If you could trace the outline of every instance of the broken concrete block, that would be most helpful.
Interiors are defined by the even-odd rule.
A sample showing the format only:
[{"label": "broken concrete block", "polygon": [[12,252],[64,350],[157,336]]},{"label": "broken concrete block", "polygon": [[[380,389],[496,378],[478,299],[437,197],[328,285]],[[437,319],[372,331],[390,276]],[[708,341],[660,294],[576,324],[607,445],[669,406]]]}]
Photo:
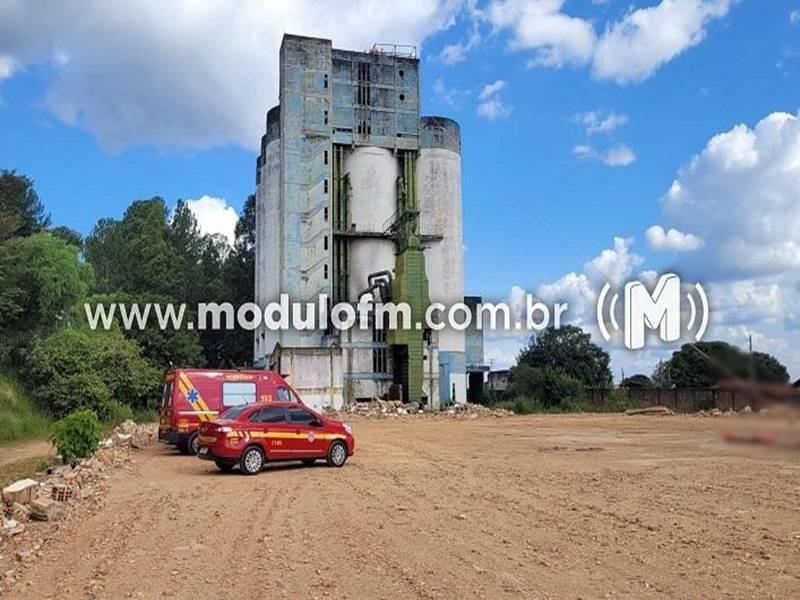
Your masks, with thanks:
[{"label": "broken concrete block", "polygon": [[25,521],[29,518],[30,512],[30,508],[26,505],[19,503],[14,503],[12,507],[12,513],[13,517],[17,520]]},{"label": "broken concrete block", "polygon": [[33,494],[40,484],[36,481],[31,479],[22,479],[4,488],[2,492],[3,500],[10,505],[16,502],[23,504],[30,503],[33,498]]},{"label": "broken concrete block", "polygon": [[64,505],[60,502],[46,498],[36,498],[30,504],[31,512],[30,517],[35,520],[46,521],[52,521],[61,517],[63,513],[63,509]]},{"label": "broken concrete block", "polygon": [[25,529],[24,525],[13,519],[3,519],[2,528],[2,532],[4,536],[11,537],[22,533]]},{"label": "broken concrete block", "polygon": [[51,499],[60,502],[65,502],[69,501],[72,497],[74,492],[72,487],[62,484],[54,484],[51,489]]},{"label": "broken concrete block", "polygon": [[117,445],[122,446],[129,446],[133,437],[132,433],[119,433],[119,432],[115,434],[115,441]]}]

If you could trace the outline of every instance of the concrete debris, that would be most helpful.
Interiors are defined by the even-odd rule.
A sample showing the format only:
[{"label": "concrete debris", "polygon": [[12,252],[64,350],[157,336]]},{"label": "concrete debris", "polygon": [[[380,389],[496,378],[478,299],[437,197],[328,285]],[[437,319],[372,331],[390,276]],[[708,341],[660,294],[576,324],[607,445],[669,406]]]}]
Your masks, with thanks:
[{"label": "concrete debris", "polygon": [[745,406],[737,412],[731,409],[724,411],[716,407],[710,410],[701,410],[693,414],[697,417],[732,417],[744,415],[758,414],[762,414],[766,412],[766,409],[762,409],[756,413],[750,406]]},{"label": "concrete debris", "polygon": [[[112,431],[100,444],[94,455],[81,460],[75,465],[63,465],[51,467],[41,480],[23,479],[8,486],[2,490],[5,508],[0,507],[0,555],[6,542],[13,537],[16,548],[14,554],[19,562],[27,562],[40,552],[43,523],[67,518],[73,510],[76,516],[101,507],[111,471],[125,467],[130,463],[133,452],[155,441],[157,434],[157,424],[137,424],[132,421],[126,421]],[[13,574],[5,580],[14,580]]]},{"label": "concrete debris", "polygon": [[675,412],[667,407],[661,406],[653,406],[644,408],[627,410],[625,414],[629,416],[646,415],[664,416],[675,415]]},{"label": "concrete debris", "polygon": [[51,499],[60,502],[65,502],[69,501],[72,497],[74,492],[73,488],[65,484],[54,484],[51,489]]},{"label": "concrete debris", "polygon": [[368,418],[395,418],[399,417],[418,418],[428,418],[438,416],[444,416],[458,418],[477,418],[481,416],[503,417],[513,414],[510,410],[494,409],[481,405],[468,403],[455,405],[441,412],[428,412],[420,410],[414,405],[406,404],[401,401],[391,400],[384,400],[376,398],[367,402],[357,402],[350,407],[346,407],[339,411],[327,411],[333,416],[345,416],[349,414],[353,414]]},{"label": "concrete debris", "polygon": [[47,498],[37,498],[31,502],[30,508],[31,508],[30,518],[39,521],[51,521],[56,520],[62,517],[64,510],[64,503]]},{"label": "concrete debris", "polygon": [[23,524],[14,519],[5,519],[5,517],[2,521],[2,532],[3,536],[8,537],[12,537],[19,534],[23,532],[25,528]]},{"label": "concrete debris", "polygon": [[18,521],[28,521],[30,514],[30,508],[26,505],[19,503],[13,503],[11,510],[11,514],[12,518]]},{"label": "concrete debris", "polygon": [[2,493],[3,499],[7,504],[11,505],[15,503],[29,503],[32,499],[35,491],[39,485],[37,481],[27,478],[15,482],[3,489]]}]

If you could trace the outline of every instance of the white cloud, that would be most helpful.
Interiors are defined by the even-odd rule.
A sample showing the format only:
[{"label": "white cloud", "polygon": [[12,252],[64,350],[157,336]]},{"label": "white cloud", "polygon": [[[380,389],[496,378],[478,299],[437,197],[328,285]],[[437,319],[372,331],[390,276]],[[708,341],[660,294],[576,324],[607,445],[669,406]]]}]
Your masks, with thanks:
[{"label": "white cloud", "polygon": [[479,100],[485,100],[489,98],[504,89],[507,83],[503,80],[498,80],[493,83],[485,85],[481,90],[479,94]]},{"label": "white cloud", "polygon": [[705,244],[704,240],[690,233],[685,233],[673,228],[666,230],[662,227],[658,225],[654,225],[646,231],[646,238],[649,245],[653,250],[663,251],[689,252],[701,249]]},{"label": "white cloud", "polygon": [[[800,115],[772,113],[753,126],[739,125],[710,138],[703,151],[688,160],[661,200],[661,225],[649,228],[646,236],[651,248],[693,252],[678,254],[668,269],[680,273],[686,283],[698,281],[705,285],[711,305],[711,319],[705,340],[722,340],[744,347],[752,334],[756,350],[773,354],[786,365],[793,377],[799,377],[800,349],[796,341],[800,331],[800,243],[796,234],[800,229]],[[613,249],[607,249],[585,265],[583,271],[570,273],[537,289],[538,296],[549,300],[567,300],[571,306],[565,317],[591,333],[596,341],[595,295],[607,279],[619,286],[644,265],[642,257],[631,252],[631,241],[617,238]],[[651,372],[659,359],[666,359],[676,346],[661,344],[640,352],[626,351],[613,336],[610,343],[602,343],[611,354],[615,376],[622,366],[626,372]],[[639,270],[638,278],[652,287],[658,274],[652,269]]]},{"label": "white cloud", "polygon": [[604,249],[596,256],[584,264],[582,272],[571,272],[554,281],[536,287],[536,297],[547,303],[567,302],[569,306],[564,318],[571,323],[588,328],[594,327],[596,295],[606,282],[619,286],[629,280],[635,271],[644,261],[642,257],[631,250],[634,240],[630,238],[615,237],[613,247]]},{"label": "white cloud", "polygon": [[790,24],[795,25],[800,24],[800,9],[794,9],[796,10],[792,10],[789,16]]},{"label": "white cloud", "polygon": [[800,116],[783,113],[773,113],[764,118],[754,127],[739,125],[710,139],[703,151],[692,159],[680,172],[663,198],[661,220],[665,227],[673,227],[681,231],[691,231],[706,241],[706,246],[686,263],[685,268],[708,278],[748,278],[800,271],[800,191]]},{"label": "white cloud", "polygon": [[198,223],[198,227],[203,234],[220,234],[226,238],[232,247],[235,240],[235,227],[239,217],[236,210],[223,199],[205,195],[197,199],[190,199],[186,201],[186,205],[191,211]]},{"label": "white cloud", "polygon": [[591,58],[596,39],[592,24],[586,20],[569,16],[561,12],[565,0],[503,0],[490,3],[485,16],[495,29],[511,29],[513,33],[511,45],[514,50],[531,49],[536,51],[535,64],[546,66],[559,67],[569,64],[586,64]]},{"label": "white cloud", "polygon": [[11,77],[14,72],[15,68],[15,63],[11,56],[5,55],[0,54],[0,82]]},{"label": "white cloud", "polygon": [[477,21],[473,26],[469,35],[465,41],[460,41],[456,43],[445,45],[437,58],[446,65],[454,65],[464,61],[469,51],[479,45],[482,40],[482,37],[477,27]]},{"label": "white cloud", "polygon": [[437,78],[433,83],[432,88],[437,97],[441,102],[454,108],[458,108],[462,100],[466,99],[471,93],[467,90],[463,90],[453,87],[449,87],[442,78]]},{"label": "white cloud", "polygon": [[706,27],[710,21],[724,17],[736,0],[663,0],[659,5],[631,11],[620,21],[608,27],[599,40],[593,57],[593,74],[600,79],[610,79],[620,83],[640,81],[652,75],[654,71],[680,54],[703,41],[706,35]]},{"label": "white cloud", "polygon": [[598,36],[592,21],[563,13],[565,0],[493,0],[482,15],[497,30],[510,30],[512,50],[533,50],[535,54],[530,66],[554,67],[591,65],[594,76],[599,79],[614,80],[620,84],[647,79],[660,67],[682,53],[703,41],[709,23],[726,15],[736,0],[663,0],[655,6],[630,10],[620,21],[606,24],[604,31]]},{"label": "white cloud", "polygon": [[587,144],[578,144],[573,149],[573,154],[581,159],[598,161],[610,167],[624,167],[632,164],[636,161],[636,156],[633,150],[625,144],[618,144],[603,151],[598,150],[592,146]]},{"label": "white cloud", "polygon": [[600,133],[603,134],[612,132],[629,121],[628,117],[623,114],[618,114],[613,111],[589,111],[577,114],[573,118],[574,122],[583,125],[586,130],[586,134],[589,136]]},{"label": "white cloud", "polygon": [[[232,143],[255,149],[263,132],[265,111],[278,101],[278,51],[284,31],[331,38],[337,47],[367,49],[377,40],[421,45],[429,35],[450,27],[463,4],[461,0],[410,2],[399,0],[359,0],[349,3],[291,0],[226,2],[222,0],[176,0],[168,4],[157,0],[121,0],[114,2],[85,2],[78,11],[72,3],[41,0],[5,0],[0,7],[0,69],[10,74],[9,64],[15,64],[14,73],[30,65],[47,63],[54,74],[48,82],[44,105],[64,122],[87,128],[106,148],[119,149],[136,144],[152,144],[166,149],[182,148],[201,149]],[[58,56],[69,56],[68,64],[59,63]]]},{"label": "white cloud", "polygon": [[501,98],[500,93],[506,86],[505,80],[498,80],[493,83],[485,85],[478,94],[479,102],[477,110],[478,115],[490,121],[494,121],[500,119],[508,117],[512,112],[512,107],[506,104]]}]

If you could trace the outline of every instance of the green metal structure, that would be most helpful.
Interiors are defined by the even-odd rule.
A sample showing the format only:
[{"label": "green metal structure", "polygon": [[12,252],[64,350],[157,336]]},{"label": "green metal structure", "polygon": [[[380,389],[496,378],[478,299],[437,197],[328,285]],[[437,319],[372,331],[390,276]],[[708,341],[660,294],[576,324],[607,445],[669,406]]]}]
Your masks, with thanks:
[{"label": "green metal structure", "polygon": [[401,170],[397,183],[397,211],[388,232],[396,239],[397,248],[392,298],[395,303],[406,303],[410,306],[411,327],[387,331],[387,341],[393,349],[395,381],[402,384],[406,401],[415,404],[421,404],[423,397],[424,367],[424,329],[416,324],[424,324],[425,313],[430,303],[424,256],[419,231],[419,209],[417,193],[416,164],[417,151],[401,150],[398,154]]}]

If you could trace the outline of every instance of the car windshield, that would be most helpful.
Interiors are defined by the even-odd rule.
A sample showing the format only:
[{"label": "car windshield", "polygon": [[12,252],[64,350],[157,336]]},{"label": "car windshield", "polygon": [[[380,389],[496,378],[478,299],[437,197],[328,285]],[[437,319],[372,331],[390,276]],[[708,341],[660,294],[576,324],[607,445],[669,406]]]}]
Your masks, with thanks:
[{"label": "car windshield", "polygon": [[248,405],[244,405],[242,406],[230,408],[221,413],[220,418],[229,420],[233,420],[237,419],[242,412],[248,408]]}]

